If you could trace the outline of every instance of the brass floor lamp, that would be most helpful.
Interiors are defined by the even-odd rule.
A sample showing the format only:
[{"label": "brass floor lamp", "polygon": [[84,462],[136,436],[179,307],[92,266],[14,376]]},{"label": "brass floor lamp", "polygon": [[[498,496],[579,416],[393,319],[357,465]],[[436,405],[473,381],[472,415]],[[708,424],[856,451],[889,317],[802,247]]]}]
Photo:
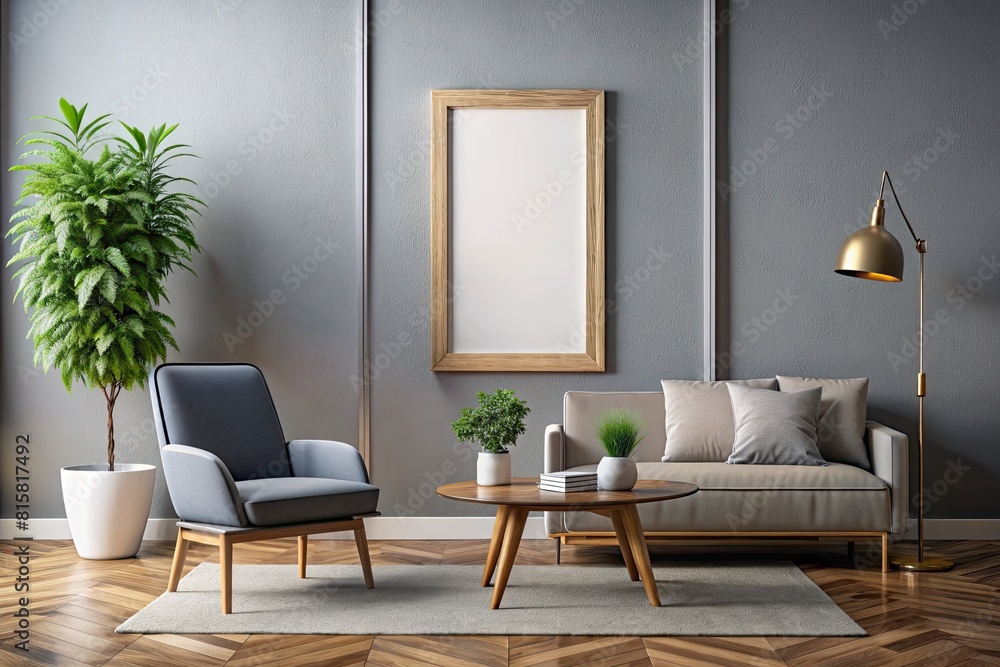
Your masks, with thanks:
[{"label": "brass floor lamp", "polygon": [[947,558],[925,557],[924,552],[923,512],[924,506],[924,398],[926,394],[926,377],[924,370],[924,256],[927,252],[927,242],[916,235],[902,209],[888,173],[884,171],[879,195],[868,226],[851,234],[845,241],[838,252],[835,271],[843,275],[885,282],[901,282],[903,273],[904,259],[900,242],[884,228],[884,186],[888,182],[898,208],[915,242],[919,258],[919,366],[917,380],[917,393],[919,406],[918,429],[919,456],[918,461],[919,495],[918,520],[918,553],[916,557],[902,556],[892,558],[891,562],[900,569],[919,572],[950,570],[954,563]]}]

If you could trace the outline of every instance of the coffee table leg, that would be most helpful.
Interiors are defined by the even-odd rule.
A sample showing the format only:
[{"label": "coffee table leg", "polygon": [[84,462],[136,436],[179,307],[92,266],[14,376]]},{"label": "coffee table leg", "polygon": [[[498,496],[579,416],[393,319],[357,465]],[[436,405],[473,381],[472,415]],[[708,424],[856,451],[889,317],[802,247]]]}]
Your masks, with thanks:
[{"label": "coffee table leg", "polygon": [[491,603],[491,609],[498,609],[515,559],[528,514],[528,510],[517,507],[511,507],[499,560],[499,565]]},{"label": "coffee table leg", "polygon": [[486,562],[482,582],[483,587],[488,586],[496,568],[502,545],[506,527],[510,513],[510,506],[500,505],[498,508]]},{"label": "coffee table leg", "polygon": [[629,576],[632,581],[639,581],[639,575],[629,541],[629,537],[625,525],[624,512],[619,510],[612,510],[610,514],[618,542]]},{"label": "coffee table leg", "polygon": [[650,604],[655,607],[661,606],[655,580],[650,562],[648,549],[637,510],[634,504],[623,509],[624,523],[635,562],[649,600]]}]

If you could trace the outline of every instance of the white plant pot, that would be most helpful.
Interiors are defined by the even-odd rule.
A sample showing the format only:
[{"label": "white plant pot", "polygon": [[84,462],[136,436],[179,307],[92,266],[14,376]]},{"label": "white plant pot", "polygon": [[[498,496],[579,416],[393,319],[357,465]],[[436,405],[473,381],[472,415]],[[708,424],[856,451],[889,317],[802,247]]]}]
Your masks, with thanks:
[{"label": "white plant pot", "polygon": [[630,490],[635,486],[637,479],[637,468],[635,462],[632,458],[608,457],[603,457],[599,463],[597,470],[598,486],[601,490],[622,491]]},{"label": "white plant pot", "polygon": [[130,558],[138,552],[150,510],[155,482],[155,467],[147,464],[115,464],[113,473],[106,464],[66,466],[60,470],[64,503],[71,534],[78,554],[85,559],[104,560]]},{"label": "white plant pot", "polygon": [[511,460],[510,453],[494,453],[480,452],[477,461],[477,484],[481,486],[488,486],[509,485],[511,481]]}]

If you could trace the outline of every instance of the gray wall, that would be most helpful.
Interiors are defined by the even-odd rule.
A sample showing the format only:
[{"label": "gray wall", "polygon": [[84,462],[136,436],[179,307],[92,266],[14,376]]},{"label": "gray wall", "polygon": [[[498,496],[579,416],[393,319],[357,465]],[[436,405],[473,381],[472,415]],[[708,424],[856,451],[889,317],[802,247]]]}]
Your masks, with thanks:
[{"label": "gray wall", "polygon": [[[381,510],[388,514],[458,515],[477,511],[433,496],[432,481],[466,479],[475,475],[475,456],[466,446],[455,449],[449,425],[462,406],[475,404],[475,391],[513,388],[532,408],[527,432],[513,454],[514,474],[536,475],[542,464],[541,434],[546,424],[561,421],[562,394],[569,389],[657,389],[660,377],[696,377],[700,371],[701,90],[698,66],[680,72],[669,64],[672,51],[700,30],[700,2],[562,3],[573,10],[561,15],[558,0],[404,2],[373,40],[371,60],[372,112],[372,352],[393,348],[393,341],[411,340],[371,382],[373,475],[382,488]],[[601,374],[547,374],[431,373],[428,325],[429,280],[428,157],[431,90],[439,88],[597,88],[607,90],[607,117],[614,123],[607,146],[607,285],[615,310],[607,319],[608,372]],[[655,251],[671,255],[654,272],[640,271]],[[639,275],[647,281],[616,293],[615,282]],[[373,9],[388,12],[392,2],[375,2]],[[408,177],[407,161],[416,167]]]},{"label": "gray wall", "polygon": [[[743,169],[729,198],[731,243],[728,282],[731,290],[730,341],[744,346],[729,366],[734,378],[779,373],[840,377],[871,376],[870,413],[916,438],[915,358],[904,340],[917,335],[918,254],[887,188],[886,226],[903,244],[906,265],[903,283],[884,284],[838,276],[832,272],[836,252],[847,233],[867,222],[884,168],[890,171],[906,212],[917,233],[928,240],[926,321],[941,312],[943,323],[928,331],[926,355],[927,486],[938,484],[927,515],[934,518],[1000,518],[1000,459],[997,455],[1000,394],[1000,265],[1000,191],[1000,80],[995,73],[1000,51],[995,32],[1000,18],[1000,4],[992,2],[866,3],[771,1],[736,9],[730,35],[730,157],[736,169],[773,137],[777,148],[760,167]],[[830,92],[818,109],[801,112],[797,128],[784,119],[806,102],[813,86]],[[779,290],[791,290],[792,303],[784,314],[768,313]],[[971,468],[952,486],[942,480],[950,462]],[[892,12],[901,4],[918,8],[911,14]]]},{"label": "gray wall", "polygon": [[[198,277],[176,274],[168,284],[180,353],[170,360],[253,362],[261,366],[270,383],[287,437],[324,437],[357,442],[357,399],[348,378],[357,365],[355,169],[356,2],[244,0],[240,2],[85,0],[60,4],[52,17],[36,20],[41,4],[20,0],[10,3],[12,31],[38,23],[9,59],[11,103],[3,109],[4,129],[16,138],[38,125],[26,120],[36,114],[57,115],[60,95],[79,105],[89,101],[91,113],[115,110],[126,122],[146,127],[163,122],[181,123],[174,136],[192,146],[202,159],[176,162],[178,172],[195,180],[209,206],[196,231],[205,251],[194,264]],[[56,373],[35,373],[23,307],[12,303],[11,269],[5,269],[2,283],[2,459],[4,488],[11,488],[14,434],[31,433],[32,517],[64,517],[59,486],[59,467],[103,460],[104,408],[101,394],[78,388],[68,396]],[[140,390],[121,398],[117,410],[118,461],[158,463],[158,456],[148,395]],[[248,316],[276,290],[285,298],[250,336],[238,343],[223,339],[226,333],[237,335],[238,318]],[[9,212],[24,175],[3,173],[0,209]],[[162,476],[157,485],[152,516],[172,515]],[[291,272],[325,245],[336,244],[326,260],[305,262],[305,281]],[[3,143],[3,166],[15,163],[19,148]],[[13,515],[6,492],[2,498],[4,517]],[[13,251],[9,241],[3,248],[4,263]]]},{"label": "gray wall", "polygon": [[[701,1],[374,0],[371,57],[372,353],[386,355],[371,384],[373,480],[383,487],[382,511],[388,515],[458,515],[477,510],[434,498],[435,484],[474,475],[474,450],[454,446],[448,424],[481,388],[512,387],[533,407],[528,432],[514,454],[515,474],[534,474],[541,465],[541,430],[559,419],[566,389],[657,389],[659,378],[697,378],[701,367]],[[997,495],[998,309],[999,280],[986,281],[969,299],[951,291],[974,280],[984,257],[1000,255],[997,227],[997,45],[990,38],[1000,10],[990,1],[919,4],[914,14],[892,15],[894,3],[733,1],[724,78],[723,148],[740,172],[722,210],[720,350],[739,342],[738,353],[719,359],[725,376],[748,377],[779,373],[872,377],[871,413],[914,435],[914,363],[901,340],[916,333],[916,259],[891,201],[887,224],[908,251],[905,282],[882,285],[835,276],[831,268],[838,245],[872,205],[881,168],[893,170],[907,213],[928,240],[928,313],[944,308],[948,319],[928,341],[928,465],[937,472],[950,461],[972,467],[930,507],[930,517],[1000,517]],[[29,129],[28,115],[53,112],[59,95],[103,109],[126,110],[129,123],[181,122],[178,132],[204,159],[182,167],[212,195],[198,234],[206,250],[196,264],[200,277],[175,276],[170,285],[182,360],[253,360],[268,374],[288,437],[312,435],[356,442],[356,319],[354,90],[356,2],[79,0],[66,4],[5,61],[1,147],[5,166],[17,159],[11,141]],[[448,87],[590,87],[608,90],[607,226],[608,372],[603,374],[433,374],[428,369],[428,188],[429,90]],[[33,373],[25,317],[6,279],[0,289],[2,328],[2,478],[9,489],[14,434],[32,433],[33,516],[62,517],[58,467],[102,459],[103,407],[99,396],[80,390],[68,397],[56,377]],[[121,460],[156,462],[147,396],[138,391],[119,406]],[[276,288],[289,299],[231,354],[222,337]],[[297,290],[281,279],[328,238],[339,246]],[[783,118],[807,101],[812,85],[832,92],[797,127]],[[36,1],[10,2],[10,29],[16,33],[40,10]],[[244,143],[286,108],[292,117],[259,149]],[[20,176],[3,174],[0,207],[9,212]],[[240,171],[216,192],[210,185],[232,160]],[[960,135],[942,151],[933,147],[939,126]],[[171,514],[161,479],[153,516]],[[910,159],[927,151],[935,161],[924,171]],[[670,254],[655,271],[644,270],[658,252]],[[771,313],[780,289],[793,303]],[[764,149],[763,166],[738,166]]]}]

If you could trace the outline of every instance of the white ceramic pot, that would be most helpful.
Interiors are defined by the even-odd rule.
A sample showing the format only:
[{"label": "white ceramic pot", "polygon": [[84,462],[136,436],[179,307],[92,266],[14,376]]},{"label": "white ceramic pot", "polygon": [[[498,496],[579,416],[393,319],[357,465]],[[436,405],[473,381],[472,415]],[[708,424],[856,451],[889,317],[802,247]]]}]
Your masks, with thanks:
[{"label": "white ceramic pot", "polygon": [[62,492],[69,526],[77,552],[82,558],[98,560],[130,558],[138,552],[150,510],[155,480],[155,466],[143,464],[115,464],[113,473],[105,464],[66,466],[61,471]]},{"label": "white ceramic pot", "polygon": [[598,482],[598,487],[603,490],[622,491],[630,490],[635,486],[637,479],[637,468],[635,462],[632,458],[608,457],[603,457],[599,463],[597,470]]},{"label": "white ceramic pot", "polygon": [[481,486],[488,486],[509,485],[511,481],[511,460],[510,453],[496,453],[480,452],[477,461],[477,484]]}]

